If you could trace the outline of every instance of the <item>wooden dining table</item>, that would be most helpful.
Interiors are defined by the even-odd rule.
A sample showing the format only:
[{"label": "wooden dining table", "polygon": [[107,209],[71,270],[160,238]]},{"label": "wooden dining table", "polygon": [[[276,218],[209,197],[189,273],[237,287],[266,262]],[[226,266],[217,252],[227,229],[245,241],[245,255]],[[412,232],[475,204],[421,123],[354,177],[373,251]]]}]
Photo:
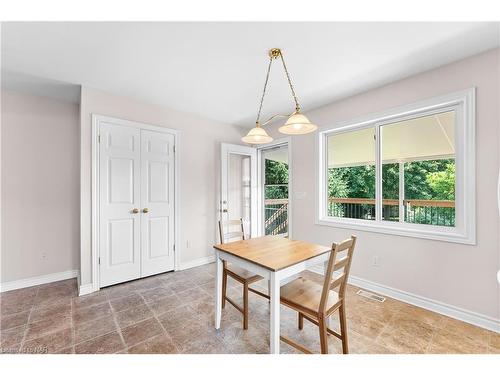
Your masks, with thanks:
[{"label": "wooden dining table", "polygon": [[223,260],[242,267],[269,280],[270,304],[270,353],[279,355],[280,341],[280,287],[282,283],[288,281],[301,272],[315,265],[327,262],[331,248],[324,246],[297,240],[292,240],[279,236],[266,236],[249,239],[214,245],[216,262],[215,309],[215,328],[219,329],[221,324],[222,300]]}]

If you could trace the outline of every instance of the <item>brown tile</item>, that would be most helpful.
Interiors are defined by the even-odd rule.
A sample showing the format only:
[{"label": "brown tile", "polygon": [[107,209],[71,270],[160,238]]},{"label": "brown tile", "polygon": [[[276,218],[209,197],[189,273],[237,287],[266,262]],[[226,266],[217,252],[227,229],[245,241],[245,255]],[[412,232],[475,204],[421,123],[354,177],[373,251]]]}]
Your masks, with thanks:
[{"label": "brown tile", "polygon": [[[186,345],[191,341],[201,336],[208,334],[207,326],[204,325],[195,321],[183,326],[179,325],[170,327],[167,332],[172,339],[175,344],[183,351]],[[215,328],[213,329],[210,336],[215,337]]]},{"label": "brown tile", "polygon": [[74,309],[73,314],[73,318],[74,324],[79,324],[93,320],[111,314],[112,312],[109,302],[105,302],[98,305],[77,309]]},{"label": "brown tile", "polygon": [[134,290],[138,292],[145,291],[159,287],[160,287],[164,286],[163,282],[160,278],[156,277],[152,276],[154,277],[149,277],[145,279],[139,280],[133,282],[133,286]]},{"label": "brown tile", "polygon": [[192,282],[198,285],[207,283],[208,282],[213,282],[215,277],[207,272],[202,271],[192,276],[190,279]]},{"label": "brown tile", "polygon": [[182,292],[189,289],[196,287],[196,284],[189,280],[170,280],[165,282],[164,281],[164,285],[172,290],[173,292],[178,293]]},{"label": "brown tile", "polygon": [[114,311],[117,312],[124,310],[144,304],[144,299],[143,301],[142,297],[138,294],[135,293],[128,296],[123,297],[114,299],[112,299],[109,301]]},{"label": "brown tile", "polygon": [[485,343],[481,345],[468,337],[456,334],[450,331],[443,329],[436,332],[428,349],[428,353],[439,354],[469,354],[488,353],[488,347]]},{"label": "brown tile", "polygon": [[142,291],[140,293],[146,302],[150,302],[158,300],[162,298],[170,296],[174,293],[170,288],[163,286],[151,289]]},{"label": "brown tile", "polygon": [[381,322],[379,320],[370,318],[366,316],[364,317],[356,316],[352,317],[352,316],[347,319],[347,327],[351,330],[366,337],[374,339],[383,331],[387,323]]},{"label": "brown tile", "polygon": [[196,315],[192,309],[186,305],[181,306],[159,316],[158,315],[158,319],[163,326],[167,332],[171,329],[178,326],[182,327],[189,324],[192,324],[193,321],[197,322]]},{"label": "brown tile", "polygon": [[473,325],[454,319],[446,317],[442,317],[445,321],[443,329],[458,336],[462,336],[466,337],[480,345],[488,345],[489,337],[489,331]]},{"label": "brown tile", "polygon": [[8,315],[2,315],[0,321],[0,329],[3,330],[8,330],[8,329],[27,324],[30,312],[31,311],[24,311],[24,312]]},{"label": "brown tile", "polygon": [[125,349],[119,333],[116,331],[89,340],[81,343],[75,346],[75,353],[80,354],[106,354],[115,353]]},{"label": "brown tile", "polygon": [[70,347],[65,348],[55,353],[58,354],[75,354],[75,350],[74,346],[70,346]]},{"label": "brown tile", "polygon": [[386,326],[381,334],[377,338],[375,343],[384,347],[391,351],[410,354],[413,353],[423,353],[427,350],[434,333],[434,328],[430,325],[414,319],[410,319],[406,316],[399,316],[399,315]]},{"label": "brown tile", "polygon": [[215,285],[214,281],[209,281],[211,282],[204,283],[199,285],[200,288],[204,291],[210,295],[214,296],[215,290]]},{"label": "brown tile", "polygon": [[32,299],[21,300],[17,302],[6,302],[2,301],[0,304],[0,315],[9,315],[31,310],[34,304],[34,298],[30,298]]},{"label": "brown tile", "polygon": [[175,295],[173,295],[147,304],[153,310],[155,314],[160,315],[164,313],[174,309],[182,305],[183,304],[180,298]]},{"label": "brown tile", "polygon": [[19,326],[8,330],[4,330],[0,331],[0,348],[1,348],[0,352],[7,353],[15,353],[18,351],[21,342],[25,334],[26,326]]},{"label": "brown tile", "polygon": [[228,354],[231,352],[230,349],[226,348],[224,344],[219,340],[213,337],[197,337],[190,341],[184,345],[183,353],[196,354]]},{"label": "brown tile", "polygon": [[140,342],[164,332],[161,326],[155,318],[149,319],[122,329],[122,334],[125,342],[129,347],[134,345]]},{"label": "brown tile", "polygon": [[0,315],[8,315],[23,312],[31,309],[35,301],[36,296],[39,286],[35,287],[27,288],[1,293],[0,296]]},{"label": "brown tile", "polygon": [[47,306],[43,306],[33,310],[30,316],[30,323],[35,322],[40,320],[51,319],[62,319],[71,317],[71,302],[68,300],[66,300],[61,302],[53,304]]},{"label": "brown tile", "polygon": [[122,329],[126,327],[146,319],[153,317],[153,312],[144,304],[142,304],[137,306],[130,309],[124,310],[116,313],[116,317],[118,324]]},{"label": "brown tile", "polygon": [[65,318],[61,319],[56,316],[53,318],[49,318],[32,323],[29,324],[27,328],[26,338],[24,339],[29,340],[34,339],[52,332],[61,330],[71,328],[71,318]]},{"label": "brown tile", "polygon": [[135,289],[133,285],[134,281],[129,283],[121,284],[100,290],[106,293],[107,293],[109,299],[119,298],[127,296],[131,294],[135,293]]},{"label": "brown tile", "polygon": [[437,328],[442,328],[445,323],[445,317],[442,315],[414,306],[399,302],[401,305],[398,310],[400,314],[419,320],[419,321],[433,326]]},{"label": "brown tile", "polygon": [[178,349],[174,344],[171,339],[164,334],[159,334],[161,335],[156,336],[141,343],[131,347],[128,349],[128,353],[133,354],[173,354],[178,353]]},{"label": "brown tile", "polygon": [[101,292],[98,292],[79,297],[74,297],[72,300],[73,306],[78,309],[78,308],[87,307],[95,305],[100,304],[107,301],[108,299],[107,293]]},{"label": "brown tile", "polygon": [[33,287],[25,288],[4,292],[0,294],[2,304],[3,303],[12,303],[19,302],[23,300],[31,299],[35,298],[39,288],[39,286],[35,286]]},{"label": "brown tile", "polygon": [[22,353],[35,353],[39,354],[48,353],[54,353],[67,347],[73,345],[72,338],[72,329],[68,328],[63,330],[51,333],[32,340],[26,341],[24,342],[20,351]]},{"label": "brown tile", "polygon": [[188,304],[205,300],[213,299],[211,296],[200,288],[196,287],[182,292],[176,293],[177,295],[181,300],[184,304]]},{"label": "brown tile", "polygon": [[76,344],[111,332],[117,329],[113,315],[106,315],[100,318],[80,324],[75,324],[74,328],[75,330],[75,342]]},{"label": "brown tile", "polygon": [[35,300],[35,305],[46,305],[65,300],[71,300],[72,298],[77,296],[77,291],[76,284],[63,283],[57,284],[56,283],[46,284],[40,287]]},{"label": "brown tile", "polygon": [[492,348],[496,350],[500,351],[500,333],[491,332],[490,334],[489,345]]}]

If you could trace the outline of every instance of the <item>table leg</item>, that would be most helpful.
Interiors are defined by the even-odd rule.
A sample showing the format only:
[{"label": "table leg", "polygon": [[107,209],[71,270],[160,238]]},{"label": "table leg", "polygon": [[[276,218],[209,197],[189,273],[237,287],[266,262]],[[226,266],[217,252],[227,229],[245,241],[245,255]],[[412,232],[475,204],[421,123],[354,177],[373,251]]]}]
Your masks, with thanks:
[{"label": "table leg", "polygon": [[219,251],[215,251],[216,267],[216,271],[215,294],[215,328],[218,329],[220,328],[221,319],[222,305],[222,289],[223,267],[223,263],[219,255]]},{"label": "table leg", "polygon": [[280,280],[277,276],[276,272],[272,272],[270,279],[270,345],[270,354],[279,354],[280,344]]}]

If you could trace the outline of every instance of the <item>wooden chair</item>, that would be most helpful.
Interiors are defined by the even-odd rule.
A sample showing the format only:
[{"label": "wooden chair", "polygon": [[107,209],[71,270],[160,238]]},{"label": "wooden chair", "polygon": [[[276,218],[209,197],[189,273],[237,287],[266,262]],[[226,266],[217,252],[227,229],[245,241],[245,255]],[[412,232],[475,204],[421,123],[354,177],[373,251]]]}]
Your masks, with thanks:
[{"label": "wooden chair", "polygon": [[[323,286],[306,278],[301,277],[281,287],[280,292],[282,304],[298,312],[298,329],[302,331],[304,318],[318,326],[319,330],[321,350],[322,355],[328,353],[327,333],[341,339],[344,354],[348,354],[348,345],[345,304],[345,297],[346,287],[356,240],[355,235],[339,244],[333,244],[324,278]],[[328,317],[338,310],[339,311],[340,325],[340,333],[333,331],[327,325]],[[301,351],[310,354],[310,350],[286,337],[280,336],[281,340]],[[334,270],[337,276],[332,281]],[[338,288],[338,292],[332,290]],[[338,255],[342,256],[339,260]]]},{"label": "wooden chair", "polygon": [[[269,299],[269,296],[259,291],[249,287],[251,284],[263,279],[260,275],[255,274],[235,265],[228,265],[226,261],[223,261],[223,273],[222,296],[222,308],[225,308],[225,302],[227,301],[243,314],[243,329],[248,329],[248,308],[249,304],[248,299],[248,295],[249,291]],[[242,218],[238,220],[230,220],[223,222],[219,220],[219,231],[221,243],[226,243],[229,241],[242,240],[246,239],[244,227]],[[227,287],[227,279],[229,275],[232,278],[243,285],[243,308],[237,304],[226,295]],[[231,228],[238,228],[236,230],[231,231]]]}]

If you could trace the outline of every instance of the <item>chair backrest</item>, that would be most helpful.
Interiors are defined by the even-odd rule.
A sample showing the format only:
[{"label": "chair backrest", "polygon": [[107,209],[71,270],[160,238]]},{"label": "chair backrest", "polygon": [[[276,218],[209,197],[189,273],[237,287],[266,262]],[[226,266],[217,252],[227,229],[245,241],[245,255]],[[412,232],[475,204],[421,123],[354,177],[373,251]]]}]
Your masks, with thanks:
[{"label": "chair backrest", "polygon": [[[356,241],[356,236],[351,236],[351,238],[343,241],[339,244],[333,243],[327,268],[325,275],[321,299],[319,308],[321,312],[325,312],[327,305],[329,293],[331,289],[339,288],[338,295],[340,300],[344,298],[344,297],[352,260],[353,253]],[[334,277],[334,272],[336,273]]]},{"label": "chair backrest", "polygon": [[223,221],[219,220],[219,230],[220,240],[222,244],[233,241],[246,239],[245,231],[243,221],[244,220],[240,218],[239,220],[231,220]]}]

